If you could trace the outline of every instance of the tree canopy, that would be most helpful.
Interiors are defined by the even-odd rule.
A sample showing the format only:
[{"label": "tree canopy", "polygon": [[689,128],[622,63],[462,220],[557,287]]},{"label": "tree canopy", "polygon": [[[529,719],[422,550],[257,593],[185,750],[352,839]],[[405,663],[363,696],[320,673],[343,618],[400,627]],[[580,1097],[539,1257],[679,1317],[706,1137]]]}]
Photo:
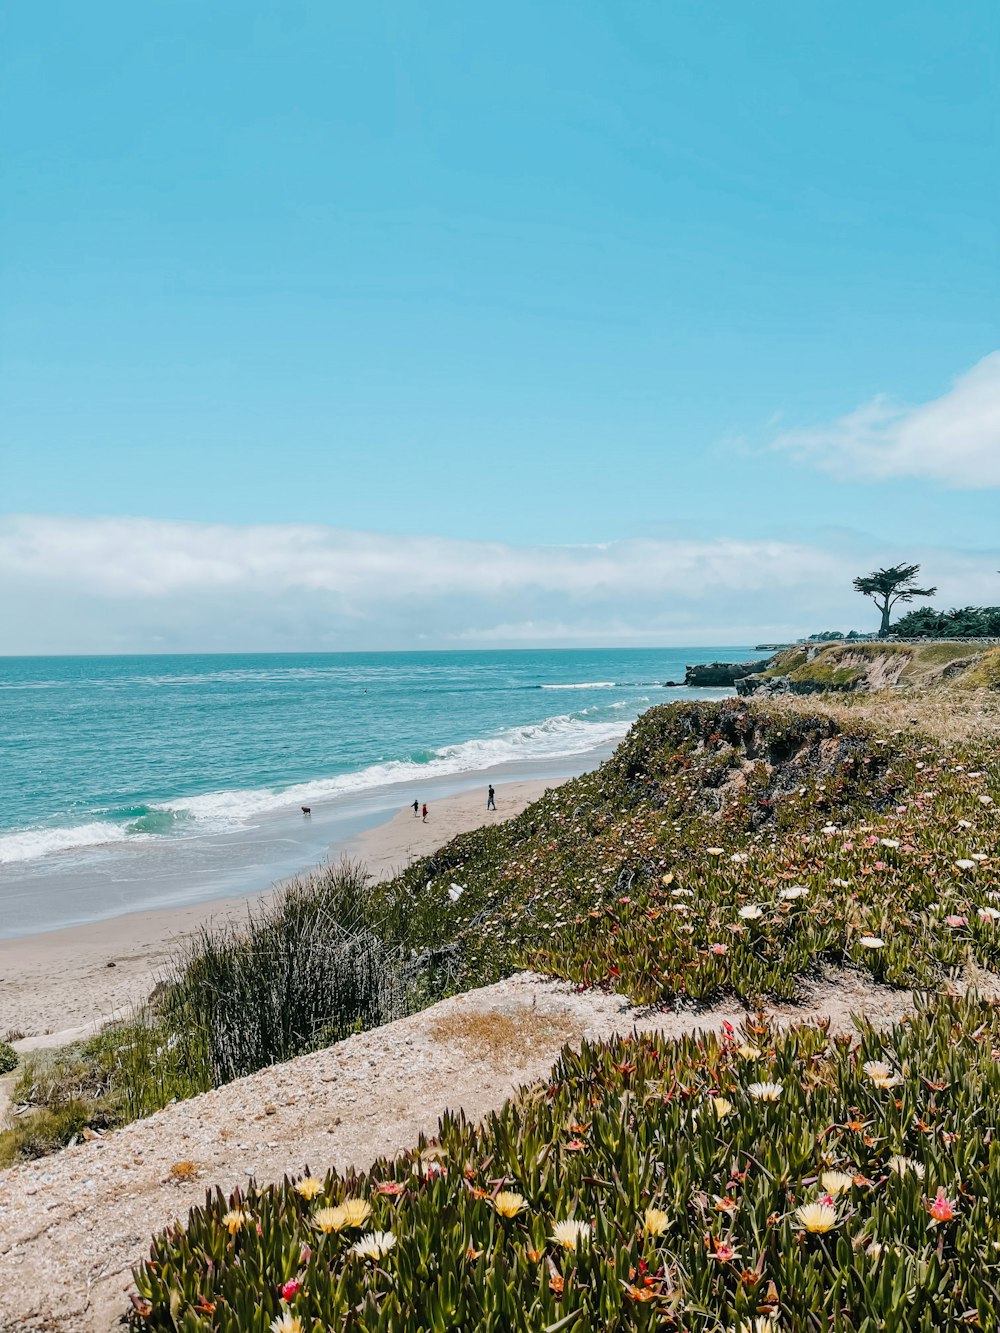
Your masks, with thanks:
[{"label": "tree canopy", "polygon": [[866,575],[857,577],[853,585],[856,590],[866,596],[871,597],[881,612],[880,635],[889,633],[891,609],[899,602],[908,602],[917,597],[933,596],[937,591],[936,587],[918,588],[914,581],[920,568],[919,564],[908,564],[902,563],[895,566],[878,569]]}]

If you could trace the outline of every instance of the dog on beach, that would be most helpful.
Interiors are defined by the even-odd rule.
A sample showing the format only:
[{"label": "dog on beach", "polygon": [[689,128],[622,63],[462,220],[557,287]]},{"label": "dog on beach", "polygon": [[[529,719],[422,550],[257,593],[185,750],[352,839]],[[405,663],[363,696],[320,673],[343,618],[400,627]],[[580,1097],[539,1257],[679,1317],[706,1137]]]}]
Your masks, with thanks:
[{"label": "dog on beach", "polygon": [[302,806],[301,809],[303,815],[307,816],[311,815],[311,807],[307,806]]}]

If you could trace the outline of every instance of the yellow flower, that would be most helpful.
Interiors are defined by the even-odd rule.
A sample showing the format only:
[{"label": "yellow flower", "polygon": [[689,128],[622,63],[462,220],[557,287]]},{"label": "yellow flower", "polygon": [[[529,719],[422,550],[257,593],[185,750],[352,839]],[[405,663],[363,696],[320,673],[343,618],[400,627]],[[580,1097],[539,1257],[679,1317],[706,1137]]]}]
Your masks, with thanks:
[{"label": "yellow flower", "polygon": [[501,1216],[507,1218],[514,1218],[527,1207],[527,1202],[521,1194],[511,1191],[500,1191],[492,1201],[496,1212]]},{"label": "yellow flower", "polygon": [[817,1203],[803,1205],[796,1209],[796,1216],[799,1222],[807,1232],[822,1234],[833,1230],[839,1221],[836,1209],[828,1204]]},{"label": "yellow flower", "polygon": [[294,1185],[294,1190],[305,1200],[310,1201],[322,1192],[323,1187],[321,1182],[312,1177],[307,1175]]},{"label": "yellow flower", "polygon": [[244,1226],[248,1219],[246,1214],[238,1209],[234,1209],[227,1212],[222,1218],[222,1223],[228,1230],[232,1237]]},{"label": "yellow flower", "polygon": [[718,1096],[711,1099],[711,1104],[716,1114],[719,1118],[723,1118],[729,1115],[733,1109],[733,1104],[724,1097]]},{"label": "yellow flower", "polygon": [[287,1311],[272,1321],[269,1327],[271,1333],[304,1333],[303,1326],[300,1318]]},{"label": "yellow flower", "polygon": [[343,1226],[342,1210],[338,1207],[325,1207],[318,1210],[313,1214],[312,1222],[316,1229],[325,1234],[341,1230]]},{"label": "yellow flower", "polygon": [[384,1232],[365,1233],[351,1248],[351,1252],[359,1257],[376,1261],[386,1255],[396,1245],[396,1237],[392,1231]]},{"label": "yellow flower", "polygon": [[566,1250],[574,1250],[588,1241],[591,1233],[591,1228],[589,1223],[570,1218],[554,1224],[551,1239]]},{"label": "yellow flower", "polygon": [[732,1329],[729,1333],[776,1333],[777,1325],[774,1319],[766,1317],[758,1317],[748,1321],[744,1321]]},{"label": "yellow flower", "polygon": [[348,1198],[338,1207],[342,1215],[344,1227],[361,1229],[371,1216],[371,1206],[367,1201],[359,1198]]},{"label": "yellow flower", "polygon": [[737,1048],[737,1052],[743,1059],[755,1059],[760,1057],[761,1053],[760,1049],[755,1045],[747,1043],[743,1043]]},{"label": "yellow flower", "polygon": [[664,1211],[651,1206],[645,1210],[643,1230],[647,1236],[656,1237],[666,1234],[669,1227],[669,1215]]},{"label": "yellow flower", "polygon": [[849,1190],[853,1184],[853,1177],[849,1174],[838,1171],[825,1171],[821,1174],[820,1182],[823,1189],[826,1193],[834,1197]]}]

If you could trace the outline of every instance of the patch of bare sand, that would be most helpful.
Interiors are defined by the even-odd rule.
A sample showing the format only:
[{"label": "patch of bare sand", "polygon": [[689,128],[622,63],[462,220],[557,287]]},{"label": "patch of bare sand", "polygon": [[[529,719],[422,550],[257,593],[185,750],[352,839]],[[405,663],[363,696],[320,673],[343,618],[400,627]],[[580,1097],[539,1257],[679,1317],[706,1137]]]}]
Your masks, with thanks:
[{"label": "patch of bare sand", "polygon": [[[657,1029],[670,1038],[742,1021],[745,1012],[735,1003],[699,1014],[638,1011],[618,996],[574,989],[529,973],[447,1000],[423,1012],[167,1108],[147,1119],[54,1156],[0,1173],[0,1329],[5,1333],[110,1333],[125,1309],[131,1269],[148,1247],[149,1236],[203,1200],[205,1188],[218,1184],[227,1192],[253,1175],[260,1183],[279,1180],[286,1173],[367,1166],[379,1156],[393,1155],[436,1131],[439,1117],[447,1107],[478,1121],[520,1087],[544,1078],[564,1044]],[[852,1012],[862,1011],[879,1025],[896,1020],[911,1004],[910,994],[879,988],[852,974],[841,974],[816,987],[804,1004],[773,1009],[779,1024],[829,1018],[835,1029],[848,1029]]]}]

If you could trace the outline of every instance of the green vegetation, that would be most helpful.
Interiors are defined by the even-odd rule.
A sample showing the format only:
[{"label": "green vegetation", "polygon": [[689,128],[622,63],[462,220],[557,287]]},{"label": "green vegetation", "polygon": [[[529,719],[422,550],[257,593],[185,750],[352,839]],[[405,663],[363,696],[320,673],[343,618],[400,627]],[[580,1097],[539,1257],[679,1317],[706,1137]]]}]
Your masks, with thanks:
[{"label": "green vegetation", "polygon": [[893,628],[895,634],[906,637],[951,638],[987,638],[1000,637],[1000,607],[981,607],[967,606],[946,611],[937,611],[929,607],[913,610],[899,620]]},{"label": "green vegetation", "polygon": [[729,702],[670,705],[648,711],[604,767],[553,790],[515,820],[466,834],[388,883],[370,886],[354,867],[339,867],[295,886],[241,931],[207,934],[191,949],[179,974],[144,1012],[75,1051],[58,1079],[39,1078],[40,1056],[27,1060],[18,1097],[43,1113],[74,1101],[88,1107],[96,1124],[133,1119],[157,1107],[431,1003],[449,993],[488,983],[527,965],[583,985],[610,986],[643,1003],[712,1002],[731,994],[753,1003],[768,997],[792,998],[824,967],[847,965],[897,986],[933,985],[969,963],[994,970],[1000,963],[1000,882],[995,855],[1000,756],[983,742],[946,745],[908,732],[887,743],[859,718],[846,727],[824,712]]},{"label": "green vegetation", "polygon": [[14,1070],[18,1064],[18,1055],[11,1045],[4,1041],[0,1041],[0,1075],[8,1073]]},{"label": "green vegetation", "polygon": [[884,1035],[862,1026],[859,1041],[832,1039],[825,1027],[803,1027],[777,1037],[759,1020],[743,1032],[672,1043],[654,1037],[565,1052],[547,1084],[508,1104],[478,1131],[448,1116],[436,1140],[360,1176],[303,1178],[261,1191],[214,1197],[154,1241],[150,1259],[137,1270],[133,1323],[140,1330],[228,1333],[318,1333],[331,1328],[363,1333],[479,1330],[483,1333],[675,1329],[916,1333],[995,1325],[1000,1161],[993,1125],[1000,1098],[1000,1012],[991,1004],[942,998]]},{"label": "green vegetation", "polygon": [[11,1093],[12,1102],[27,1109],[11,1119],[10,1127],[0,1132],[0,1169],[22,1159],[43,1156],[63,1146],[85,1130],[104,1129],[120,1123],[124,1115],[111,1088],[114,1043],[110,1032],[87,1042],[55,1050],[34,1053],[24,1057]]},{"label": "green vegetation", "polygon": [[958,677],[958,685],[967,688],[983,688],[993,690],[1000,689],[1000,647],[983,653]]}]

